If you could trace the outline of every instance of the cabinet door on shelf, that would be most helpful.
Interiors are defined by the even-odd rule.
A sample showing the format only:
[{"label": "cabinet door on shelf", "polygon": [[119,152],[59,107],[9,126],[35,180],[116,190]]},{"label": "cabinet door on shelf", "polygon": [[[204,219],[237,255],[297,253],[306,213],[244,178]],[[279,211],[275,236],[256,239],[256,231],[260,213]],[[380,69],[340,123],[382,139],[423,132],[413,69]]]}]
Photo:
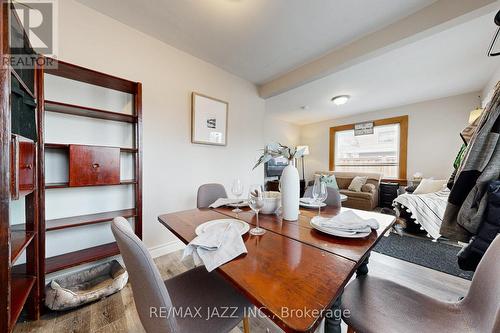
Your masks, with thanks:
[{"label": "cabinet door on shelf", "polygon": [[79,145],[70,145],[69,156],[69,187],[104,185],[115,185],[120,184],[120,148]]},{"label": "cabinet door on shelf", "polygon": [[35,161],[36,147],[34,142],[16,135],[13,135],[11,143],[11,195],[12,199],[16,200],[34,191],[35,187]]}]

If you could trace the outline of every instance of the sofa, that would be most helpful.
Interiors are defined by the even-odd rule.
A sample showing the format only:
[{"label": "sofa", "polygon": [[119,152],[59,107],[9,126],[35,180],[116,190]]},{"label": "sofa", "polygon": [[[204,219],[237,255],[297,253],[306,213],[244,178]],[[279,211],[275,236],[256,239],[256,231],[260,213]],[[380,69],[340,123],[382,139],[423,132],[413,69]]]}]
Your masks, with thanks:
[{"label": "sofa", "polygon": [[[370,211],[378,206],[379,196],[379,189],[382,175],[378,173],[348,172],[332,171],[320,171],[315,174],[322,175],[333,175],[335,176],[340,193],[346,195],[348,199],[341,204],[345,207]],[[352,180],[356,176],[364,176],[368,177],[366,184],[371,184],[374,186],[364,186],[361,192],[348,191],[348,188]]]}]

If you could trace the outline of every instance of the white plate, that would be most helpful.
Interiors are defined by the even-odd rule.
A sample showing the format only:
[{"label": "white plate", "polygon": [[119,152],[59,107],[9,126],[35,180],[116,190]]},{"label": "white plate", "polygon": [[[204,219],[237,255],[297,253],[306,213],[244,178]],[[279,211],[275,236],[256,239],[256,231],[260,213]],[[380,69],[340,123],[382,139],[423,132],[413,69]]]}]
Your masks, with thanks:
[{"label": "white plate", "polygon": [[319,205],[315,203],[308,203],[300,201],[300,203],[299,201],[300,206],[308,208],[316,208],[328,206],[324,203],[322,203]]},{"label": "white plate", "polygon": [[372,231],[368,232],[359,233],[355,232],[349,232],[337,230],[334,229],[321,227],[314,219],[311,219],[310,224],[313,228],[319,231],[330,235],[347,238],[364,238],[370,235]]},{"label": "white plate", "polygon": [[198,226],[195,230],[196,235],[199,235],[205,232],[210,231],[217,230],[224,231],[228,224],[229,223],[235,223],[239,229],[241,236],[248,232],[250,228],[249,224],[243,221],[235,219],[218,219],[216,220],[212,220],[204,223]]},{"label": "white plate", "polygon": [[233,203],[231,203],[226,205],[226,206],[235,208],[242,207],[247,207],[249,202],[245,201],[239,204]]}]

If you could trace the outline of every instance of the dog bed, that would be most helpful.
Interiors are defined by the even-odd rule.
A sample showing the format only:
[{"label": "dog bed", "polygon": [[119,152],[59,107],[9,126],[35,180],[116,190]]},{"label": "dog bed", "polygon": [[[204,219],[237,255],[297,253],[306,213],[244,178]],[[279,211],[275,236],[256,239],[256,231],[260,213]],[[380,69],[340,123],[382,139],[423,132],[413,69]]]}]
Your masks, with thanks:
[{"label": "dog bed", "polygon": [[106,297],[119,291],[125,286],[128,280],[128,273],[118,261],[114,260],[109,262],[53,280],[46,288],[46,294],[45,303],[48,308],[59,311],[71,309],[100,299]]}]

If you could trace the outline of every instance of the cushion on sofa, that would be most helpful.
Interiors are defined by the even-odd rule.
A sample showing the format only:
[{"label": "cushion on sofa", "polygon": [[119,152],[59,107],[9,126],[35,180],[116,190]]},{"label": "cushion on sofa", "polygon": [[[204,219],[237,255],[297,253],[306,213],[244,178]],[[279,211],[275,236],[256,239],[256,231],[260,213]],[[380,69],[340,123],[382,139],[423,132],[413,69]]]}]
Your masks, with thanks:
[{"label": "cushion on sofa", "polygon": [[366,184],[367,180],[367,177],[363,176],[357,176],[352,179],[350,186],[349,184],[348,190],[356,192],[361,192],[361,190],[362,186]]},{"label": "cushion on sofa", "polygon": [[368,183],[367,183],[363,185],[361,189],[362,192],[373,193],[371,194],[375,193],[376,189],[375,185]]},{"label": "cushion on sofa", "polygon": [[369,200],[372,199],[373,195],[372,193],[366,192],[359,192],[347,190],[340,190],[339,192],[351,198],[357,198]]}]

